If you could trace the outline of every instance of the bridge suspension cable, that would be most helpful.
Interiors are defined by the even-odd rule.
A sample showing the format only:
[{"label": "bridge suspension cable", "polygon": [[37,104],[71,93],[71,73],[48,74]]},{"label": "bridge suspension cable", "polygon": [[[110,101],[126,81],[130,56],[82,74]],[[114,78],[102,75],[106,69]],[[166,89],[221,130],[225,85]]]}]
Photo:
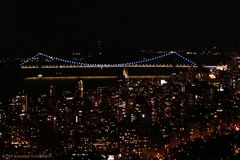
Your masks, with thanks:
[{"label": "bridge suspension cable", "polygon": [[[148,58],[144,58],[140,60],[133,61],[121,63],[105,63],[107,64],[101,63],[87,63],[80,61],[75,61],[63,59],[58,57],[50,56],[46,54],[40,53],[37,54],[32,57],[25,60],[20,64],[20,66],[24,66],[26,64],[31,61],[39,58],[40,57],[45,57],[49,59],[59,61],[64,63],[67,64],[79,66],[85,66],[102,67],[119,67],[130,66],[143,65],[147,63],[148,62],[150,62],[161,59],[172,54],[174,54],[176,55],[190,64],[196,67],[197,63],[189,59],[174,51],[171,51],[167,53],[163,53],[160,55],[156,55],[158,56]],[[147,65],[149,65],[148,63]]]}]

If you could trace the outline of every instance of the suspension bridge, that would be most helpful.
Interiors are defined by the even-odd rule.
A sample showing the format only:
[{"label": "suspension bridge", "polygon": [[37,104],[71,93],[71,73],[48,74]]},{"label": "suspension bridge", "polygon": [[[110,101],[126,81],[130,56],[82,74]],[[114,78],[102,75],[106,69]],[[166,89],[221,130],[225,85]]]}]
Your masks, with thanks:
[{"label": "suspension bridge", "polygon": [[[138,75],[141,75],[144,71],[148,71],[152,70],[152,72],[157,73],[159,70],[164,71],[168,69],[177,69],[192,68],[196,68],[200,66],[204,68],[215,68],[216,66],[205,65],[197,63],[196,61],[182,54],[175,51],[170,51],[168,52],[163,52],[153,55],[155,56],[144,57],[140,59],[136,60],[129,61],[117,63],[96,63],[88,62],[85,60],[74,60],[66,59],[41,53],[39,53],[31,57],[24,59],[20,65],[21,69],[27,71],[25,70],[30,70],[33,72],[39,72],[39,68],[42,71],[46,71],[52,75],[52,72],[56,72],[58,70],[65,70],[69,71],[78,70],[83,73],[84,68],[88,73],[84,75],[92,74],[88,72],[94,69],[98,72],[103,70],[108,71],[112,69],[119,70],[120,67],[123,76],[128,77],[128,70],[132,70],[134,72],[138,69],[140,70]],[[91,72],[95,74],[95,70]],[[119,75],[120,71],[118,74]]]},{"label": "suspension bridge", "polygon": [[[166,53],[162,53],[153,57],[147,57],[139,60],[120,63],[90,63],[79,61],[69,60],[57,57],[46,55],[48,54],[39,53],[31,57],[24,60],[23,61],[20,65],[22,69],[26,69],[39,68],[39,67],[44,68],[107,68],[112,67],[114,68],[119,67],[123,67],[127,68],[132,67],[157,67],[155,68],[162,67],[197,67],[198,65],[196,62],[174,51],[171,51]],[[163,59],[170,56],[171,55],[173,55],[178,58],[184,61],[186,63],[176,64],[171,64],[171,62],[168,64],[161,63],[161,60],[165,60]],[[49,62],[60,62],[58,63],[53,63],[55,64],[47,63],[42,63],[40,64],[38,60],[41,58],[45,58]],[[208,67],[210,66],[206,66],[204,67]]]}]

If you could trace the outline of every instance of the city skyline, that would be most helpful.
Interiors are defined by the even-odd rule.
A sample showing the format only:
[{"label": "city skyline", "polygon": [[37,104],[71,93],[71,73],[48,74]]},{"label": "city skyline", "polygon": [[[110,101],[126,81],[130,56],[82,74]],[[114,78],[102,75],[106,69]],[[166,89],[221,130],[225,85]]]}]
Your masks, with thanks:
[{"label": "city skyline", "polygon": [[115,1],[109,2],[103,1],[93,2],[85,0],[58,2],[38,0],[29,2],[13,0],[0,3],[0,73],[1,77],[0,90],[0,159],[59,159],[104,160],[165,160],[169,159],[184,160],[199,160],[240,159],[240,46],[238,18],[238,8],[236,2],[177,2],[169,1],[157,3],[153,2],[131,2]]}]

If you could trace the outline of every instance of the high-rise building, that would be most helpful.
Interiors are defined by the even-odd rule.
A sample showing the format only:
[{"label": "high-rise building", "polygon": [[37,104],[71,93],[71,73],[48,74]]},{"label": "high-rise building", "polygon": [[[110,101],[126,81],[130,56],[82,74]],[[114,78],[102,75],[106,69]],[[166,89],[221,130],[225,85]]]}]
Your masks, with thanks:
[{"label": "high-rise building", "polygon": [[0,110],[0,125],[1,123],[0,132],[0,145],[1,147],[1,142],[3,142],[3,138],[2,140],[3,136],[4,132],[3,134],[4,130],[6,121],[6,117],[5,110],[1,109]]},{"label": "high-rise building", "polygon": [[22,112],[25,113],[28,111],[28,96],[25,94],[21,96],[22,108]]},{"label": "high-rise building", "polygon": [[50,97],[55,97],[56,95],[56,86],[52,85],[50,85],[49,94]]},{"label": "high-rise building", "polygon": [[5,110],[1,109],[0,110],[0,123],[4,125],[5,125],[5,121],[6,115],[5,114]]},{"label": "high-rise building", "polygon": [[11,101],[10,105],[12,106],[12,110],[15,111],[16,111],[17,114],[26,114],[28,110],[28,97],[26,93],[24,92],[26,91],[23,91],[18,94],[20,95],[18,95],[14,98],[11,99]]},{"label": "high-rise building", "polygon": [[83,95],[84,89],[83,84],[83,80],[79,80],[77,86],[77,90],[79,98],[83,98],[83,97],[84,93]]},{"label": "high-rise building", "polygon": [[127,68],[123,68],[123,75],[125,78],[129,78],[128,69]]},{"label": "high-rise building", "polygon": [[57,102],[56,97],[57,99],[56,94],[56,86],[54,85],[50,85],[49,90],[48,106],[48,110],[53,113],[57,112],[56,111],[56,100]]}]

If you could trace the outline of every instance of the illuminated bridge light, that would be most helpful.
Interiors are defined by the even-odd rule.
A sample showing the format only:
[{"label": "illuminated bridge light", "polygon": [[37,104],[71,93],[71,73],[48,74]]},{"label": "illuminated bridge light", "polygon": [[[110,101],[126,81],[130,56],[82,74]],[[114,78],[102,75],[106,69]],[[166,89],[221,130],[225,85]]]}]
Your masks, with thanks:
[{"label": "illuminated bridge light", "polygon": [[[72,66],[77,66],[82,67],[80,66],[98,67],[116,67],[133,66],[141,66],[139,65],[146,66],[146,65],[150,67],[150,63],[145,64],[147,63],[145,62],[150,62],[156,60],[160,60],[162,58],[172,54],[176,54],[177,56],[190,63],[193,65],[196,65],[196,63],[190,60],[178,53],[174,51],[170,51],[170,52],[164,54],[163,53],[165,52],[158,52],[162,54],[154,57],[148,58],[144,58],[141,60],[127,62],[123,63],[107,64],[86,63],[83,63],[79,61],[74,61],[63,59],[57,57],[51,56],[45,54],[39,53],[30,58],[27,59],[23,61],[20,65],[21,66],[25,65],[32,60],[38,59],[41,56],[54,60],[65,63],[65,65],[60,65],[63,66],[69,65]],[[153,65],[153,63],[151,66],[155,66],[157,64]]]}]

